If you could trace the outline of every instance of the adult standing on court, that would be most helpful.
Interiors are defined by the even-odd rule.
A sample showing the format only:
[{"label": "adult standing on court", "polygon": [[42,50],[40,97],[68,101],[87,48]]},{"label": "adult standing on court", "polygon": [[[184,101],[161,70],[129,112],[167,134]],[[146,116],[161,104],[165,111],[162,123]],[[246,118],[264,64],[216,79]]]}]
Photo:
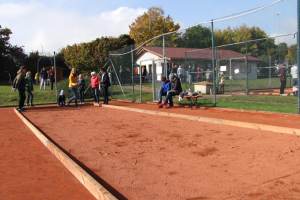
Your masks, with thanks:
[{"label": "adult standing on court", "polygon": [[34,84],[33,82],[32,75],[30,71],[27,71],[26,74],[25,78],[26,84],[26,93],[27,93],[26,97],[27,101],[26,99],[26,105],[29,106],[33,106],[33,91],[34,89],[33,84]]},{"label": "adult standing on court", "polygon": [[24,105],[26,97],[25,92],[25,88],[26,84],[25,79],[25,73],[26,71],[24,66],[21,66],[17,73],[17,75],[14,80],[13,83],[13,88],[14,90],[18,90],[19,95],[18,110],[19,111],[24,111]]},{"label": "adult standing on court", "polygon": [[279,72],[280,84],[281,82],[280,89],[280,95],[284,95],[284,91],[286,87],[286,72],[285,65],[280,65]]},{"label": "adult standing on court", "polygon": [[181,80],[179,81],[183,81],[184,76],[185,72],[185,71],[182,67],[180,64],[177,70],[177,72],[178,78]]},{"label": "adult standing on court", "polygon": [[51,90],[53,90],[53,88],[55,80],[55,72],[54,67],[51,67],[48,72],[50,82]]},{"label": "adult standing on court", "polygon": [[99,69],[101,70],[101,81],[100,86],[103,94],[104,102],[102,103],[107,104],[108,104],[109,100],[108,88],[111,86],[109,76],[106,69],[104,68]]},{"label": "adult standing on court", "polygon": [[69,76],[69,91],[70,89],[71,96],[68,101],[68,105],[74,101],[75,101],[75,105],[77,106],[78,105],[77,101],[78,97],[78,82],[77,77],[76,70],[77,69],[73,68],[72,69]]},{"label": "adult standing on court", "polygon": [[94,103],[100,104],[99,103],[99,79],[96,73],[97,72],[91,72],[91,78],[90,80],[91,88],[93,92],[94,99]]},{"label": "adult standing on court", "polygon": [[293,88],[293,91],[294,95],[297,95],[298,89],[298,69],[297,65],[293,65],[291,68],[292,83],[293,85],[292,84]]},{"label": "adult standing on court", "polygon": [[48,75],[46,70],[45,67],[43,67],[40,73],[40,90],[42,90],[42,87],[45,91],[46,87],[46,86]]}]

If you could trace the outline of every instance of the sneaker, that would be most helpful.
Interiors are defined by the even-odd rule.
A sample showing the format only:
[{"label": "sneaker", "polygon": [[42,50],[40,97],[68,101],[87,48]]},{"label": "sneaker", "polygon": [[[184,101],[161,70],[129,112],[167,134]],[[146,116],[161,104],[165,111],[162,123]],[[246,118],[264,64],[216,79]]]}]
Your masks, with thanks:
[{"label": "sneaker", "polygon": [[161,104],[157,107],[159,108],[163,108],[164,106],[164,104]]}]

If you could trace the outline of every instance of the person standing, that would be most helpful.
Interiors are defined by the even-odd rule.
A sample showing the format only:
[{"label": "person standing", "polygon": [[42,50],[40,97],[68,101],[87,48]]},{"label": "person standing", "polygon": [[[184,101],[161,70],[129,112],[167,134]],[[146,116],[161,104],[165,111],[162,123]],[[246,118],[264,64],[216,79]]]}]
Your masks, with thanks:
[{"label": "person standing", "polygon": [[106,104],[108,104],[109,100],[109,96],[108,89],[109,88],[111,84],[110,83],[109,76],[106,69],[104,68],[99,69],[101,70],[101,80],[100,84],[103,95],[104,101],[103,103]]},{"label": "person standing", "polygon": [[77,105],[78,93],[77,88],[78,90],[78,84],[76,70],[77,69],[73,68],[72,69],[69,76],[69,88],[71,95],[71,96],[68,101],[68,105],[70,105],[74,100],[75,102],[76,107]]},{"label": "person standing", "polygon": [[33,83],[34,85],[33,81],[32,76],[30,71],[29,70],[26,74],[25,78],[26,84],[25,86],[27,95],[26,96],[26,105],[29,106],[33,106],[33,89],[34,91]]},{"label": "person standing", "polygon": [[25,93],[25,88],[26,84],[25,79],[25,73],[26,71],[24,66],[21,66],[17,73],[17,75],[14,80],[13,83],[13,88],[14,90],[18,90],[19,96],[18,109],[16,110],[23,112],[24,110],[24,105],[26,96]]},{"label": "person standing", "polygon": [[51,67],[48,72],[50,82],[51,90],[53,90],[53,88],[55,80],[55,72],[54,67]]},{"label": "person standing", "polygon": [[44,91],[46,88],[46,84],[48,75],[46,70],[45,67],[43,67],[40,73],[40,89],[41,91],[43,87]]},{"label": "person standing", "polygon": [[86,84],[84,78],[82,74],[81,73],[78,77],[78,85],[79,89],[78,87],[79,92],[80,104],[84,104],[84,94],[86,86]]},{"label": "person standing", "polygon": [[185,71],[182,67],[180,64],[177,70],[177,75],[181,82],[182,80],[183,82]]},{"label": "person standing", "polygon": [[280,86],[280,95],[284,95],[284,91],[286,87],[286,72],[285,65],[281,65],[279,69]]},{"label": "person standing", "polygon": [[296,96],[298,92],[298,69],[297,65],[293,65],[291,68],[292,83],[293,85],[293,94]]},{"label": "person standing", "polygon": [[93,92],[94,100],[95,103],[99,104],[99,83],[100,85],[99,81],[100,82],[98,77],[96,73],[97,72],[91,72],[91,78],[90,83],[91,81],[91,87]]}]

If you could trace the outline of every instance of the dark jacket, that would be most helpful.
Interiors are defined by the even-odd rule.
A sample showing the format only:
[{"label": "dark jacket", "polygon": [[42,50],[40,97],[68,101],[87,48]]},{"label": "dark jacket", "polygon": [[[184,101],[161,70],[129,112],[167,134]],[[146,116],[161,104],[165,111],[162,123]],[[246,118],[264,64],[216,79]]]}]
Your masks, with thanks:
[{"label": "dark jacket", "polygon": [[17,89],[21,91],[25,91],[25,89],[26,83],[24,74],[23,74],[20,72],[19,71],[13,82],[13,88]]},{"label": "dark jacket", "polygon": [[78,87],[79,91],[84,91],[86,86],[85,80],[83,79],[81,80],[79,80],[78,83]]},{"label": "dark jacket", "polygon": [[31,92],[33,91],[33,81],[31,77],[26,77],[25,80],[25,85],[26,91]]},{"label": "dark jacket", "polygon": [[48,75],[46,70],[41,70],[41,71],[40,75],[43,80],[44,78],[44,80],[48,78]]},{"label": "dark jacket", "polygon": [[174,90],[176,94],[180,94],[182,92],[182,88],[180,79],[177,77],[176,77],[174,81],[172,83],[172,90]]},{"label": "dark jacket", "polygon": [[107,72],[104,72],[101,76],[101,81],[100,86],[103,87],[110,87],[111,83],[110,85],[110,81],[109,76]]}]

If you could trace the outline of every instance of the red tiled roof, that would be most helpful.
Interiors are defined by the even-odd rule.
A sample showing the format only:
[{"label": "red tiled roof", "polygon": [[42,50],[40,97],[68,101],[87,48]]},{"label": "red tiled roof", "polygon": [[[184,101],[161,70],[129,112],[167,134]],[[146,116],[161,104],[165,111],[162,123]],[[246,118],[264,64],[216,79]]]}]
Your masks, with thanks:
[{"label": "red tiled roof", "polygon": [[[207,60],[211,60],[212,56],[212,50],[208,48],[204,49],[186,48],[178,48],[172,47],[174,48],[165,48],[165,51],[166,57],[172,60],[181,59],[192,59]],[[223,50],[223,49],[217,51],[217,56],[220,60],[224,60],[232,58],[237,58],[246,57],[242,54],[231,50]],[[144,47],[143,50],[144,51],[152,53],[160,57],[163,57],[163,48],[161,47]],[[248,56],[248,61],[258,62],[261,61],[257,58],[252,56]]]}]

